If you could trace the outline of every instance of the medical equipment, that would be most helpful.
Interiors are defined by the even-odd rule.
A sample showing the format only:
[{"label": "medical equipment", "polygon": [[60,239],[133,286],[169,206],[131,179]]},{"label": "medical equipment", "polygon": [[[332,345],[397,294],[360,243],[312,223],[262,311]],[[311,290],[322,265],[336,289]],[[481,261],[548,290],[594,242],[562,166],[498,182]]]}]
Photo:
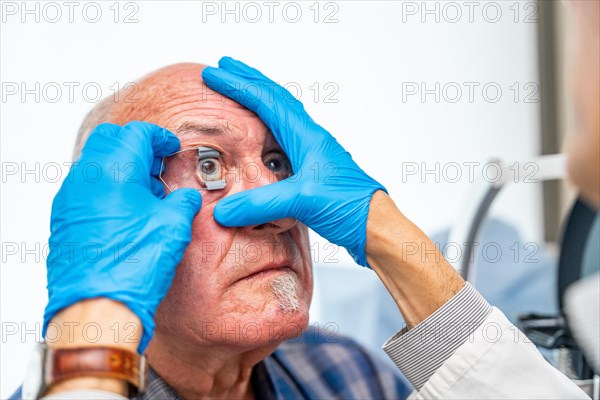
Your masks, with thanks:
[{"label": "medical equipment", "polygon": [[[587,253],[593,246],[598,246],[598,237],[593,234],[593,227],[597,225],[598,217],[597,212],[581,200],[577,198],[567,218],[560,244],[561,249],[558,267],[558,285],[559,315],[550,315],[528,314],[520,316],[519,321],[521,328],[530,340],[539,347],[558,351],[557,361],[558,369],[564,373],[594,399],[598,399],[599,381],[598,375],[594,373],[586,356],[592,359],[598,355],[590,353],[598,350],[592,346],[584,347],[573,338],[572,331],[580,329],[572,324],[576,321],[570,318],[570,314],[566,313],[564,300],[567,289],[575,283],[597,271],[598,263],[597,258],[594,266],[596,270],[590,269],[590,265],[583,262]],[[597,315],[591,315],[587,318],[597,321]],[[593,305],[589,305],[586,309],[592,309]]]},{"label": "medical equipment", "polygon": [[[583,260],[589,235],[597,213],[580,200],[576,200],[566,224],[561,242],[561,254],[559,262],[558,294],[560,303],[560,316],[548,315],[526,314],[519,317],[519,327],[536,346],[557,352],[555,366],[595,400],[600,398],[599,392],[600,380],[590,367],[578,345],[572,337],[568,323],[563,313],[563,296],[568,286],[593,271],[584,271]],[[476,286],[476,273],[473,255],[479,232],[493,202],[502,188],[512,181],[512,179],[501,179],[495,182],[481,182],[476,185],[469,202],[461,214],[462,218],[453,228],[449,236],[449,243],[466,243],[466,252],[461,257],[452,263],[465,279]],[[534,162],[538,169],[535,178],[539,182],[566,178],[566,157],[562,154],[541,156],[518,164],[523,166]],[[507,164],[499,160],[494,160],[499,166],[503,177],[520,177],[519,182],[527,181],[528,173],[512,174],[509,168],[516,163]]]},{"label": "medical equipment", "polygon": [[[159,179],[171,193],[173,190],[163,178],[163,173],[165,165],[165,159],[186,152],[193,151],[197,151],[197,159],[193,159],[194,163],[196,182],[189,182],[191,187],[200,190],[206,190],[211,191],[224,189],[226,185],[219,159],[221,153],[217,150],[209,147],[199,147],[181,150],[164,157],[161,162],[161,166],[159,174]],[[204,184],[204,187],[199,186]],[[213,180],[213,178],[218,178]]]}]

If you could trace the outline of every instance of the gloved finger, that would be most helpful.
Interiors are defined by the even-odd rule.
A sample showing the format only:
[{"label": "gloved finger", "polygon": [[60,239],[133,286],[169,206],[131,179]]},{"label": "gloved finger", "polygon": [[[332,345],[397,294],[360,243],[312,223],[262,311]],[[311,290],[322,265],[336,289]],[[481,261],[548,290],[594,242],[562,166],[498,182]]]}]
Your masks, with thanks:
[{"label": "gloved finger", "polygon": [[212,89],[230,98],[259,115],[263,121],[269,125],[270,119],[275,119],[277,111],[274,106],[275,102],[272,95],[270,97],[267,88],[261,87],[260,83],[242,76],[233,73],[220,68],[207,67],[202,70],[202,77],[205,83]]},{"label": "gloved finger", "polygon": [[219,68],[243,78],[247,81],[246,86],[240,87],[249,90],[256,90],[252,86],[253,83],[255,87],[261,86],[261,90],[266,92],[270,100],[289,105],[300,106],[302,110],[304,109],[301,102],[294,97],[289,91],[266,76],[261,72],[254,68],[240,61],[227,56],[220,58],[219,64]]},{"label": "gloved finger", "polygon": [[163,183],[158,179],[156,178],[151,178],[151,190],[153,194],[159,198],[164,198],[166,194]]},{"label": "gloved finger", "polygon": [[151,165],[154,157],[164,157],[180,149],[180,142],[177,136],[168,130],[157,125],[151,123],[139,121],[133,121],[124,125],[118,137],[128,149],[133,151],[146,150],[146,156],[149,157],[148,165]]},{"label": "gloved finger", "polygon": [[228,227],[257,225],[285,218],[291,218],[300,219],[301,211],[297,209],[295,201],[297,197],[297,182],[292,182],[288,180],[284,180],[261,187],[237,193],[227,197],[218,202],[214,209],[214,216],[218,223]]},{"label": "gloved finger", "polygon": [[202,198],[200,193],[197,189],[182,188],[174,191],[164,198],[163,203],[163,207],[170,207],[175,213],[175,215],[182,215],[184,223],[189,223],[190,228],[193,219],[200,209],[202,204]]},{"label": "gloved finger", "polygon": [[98,155],[111,154],[110,148],[115,145],[115,139],[122,128],[121,126],[110,123],[103,123],[98,125],[92,130],[82,149],[79,162],[82,163],[90,162],[98,157]]},{"label": "gloved finger", "polygon": [[113,138],[117,136],[122,127],[116,124],[106,122],[98,125],[93,129],[90,135],[101,136]]},{"label": "gloved finger", "polygon": [[219,67],[223,69],[241,76],[254,80],[260,80],[266,83],[271,84],[275,84],[273,81],[256,69],[240,61],[228,56],[225,56],[220,59],[218,63]]},{"label": "gloved finger", "polygon": [[166,129],[150,123],[135,121],[129,123],[122,127],[114,124],[106,123],[98,125],[91,134],[82,150],[80,162],[85,163],[101,164],[110,169],[128,169],[132,171],[130,179],[143,178],[142,181],[146,181],[145,176],[149,176],[155,157],[162,157],[171,154],[179,149],[180,145],[179,138]]},{"label": "gloved finger", "polygon": [[248,67],[248,71],[244,71],[239,73],[222,68],[206,67],[202,72],[202,76],[205,83],[212,89],[232,99],[258,114],[265,123],[269,124],[269,117],[283,116],[283,111],[305,111],[302,103],[293,96],[287,89],[267,78],[259,72]]}]

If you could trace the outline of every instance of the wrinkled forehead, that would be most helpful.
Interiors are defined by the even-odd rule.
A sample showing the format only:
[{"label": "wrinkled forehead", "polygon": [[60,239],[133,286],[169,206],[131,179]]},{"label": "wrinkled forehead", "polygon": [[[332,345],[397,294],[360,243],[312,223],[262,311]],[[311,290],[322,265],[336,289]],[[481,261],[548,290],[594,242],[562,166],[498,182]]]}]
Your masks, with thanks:
[{"label": "wrinkled forehead", "polygon": [[176,71],[159,71],[141,81],[139,85],[139,97],[140,103],[137,107],[142,120],[155,123],[168,129],[180,137],[182,148],[199,140],[209,139],[215,143],[224,143],[237,144],[241,146],[262,145],[276,142],[269,130],[256,114],[234,101],[207,87],[201,79],[201,68],[196,65],[192,67],[183,67]]},{"label": "wrinkled forehead", "polygon": [[223,102],[209,102],[195,98],[185,102],[182,106],[174,106],[165,111],[159,119],[164,119],[163,126],[169,129],[180,138],[182,148],[193,146],[208,142],[237,148],[237,152],[241,152],[245,149],[249,151],[254,149],[259,150],[266,146],[276,145],[276,141],[270,131],[257,115],[230,100]]}]

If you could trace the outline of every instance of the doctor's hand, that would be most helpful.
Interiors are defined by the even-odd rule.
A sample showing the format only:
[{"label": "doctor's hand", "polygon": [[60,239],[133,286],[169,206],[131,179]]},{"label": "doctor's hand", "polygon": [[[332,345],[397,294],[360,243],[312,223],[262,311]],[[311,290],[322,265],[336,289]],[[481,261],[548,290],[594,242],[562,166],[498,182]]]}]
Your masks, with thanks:
[{"label": "doctor's hand", "polygon": [[[71,168],[52,204],[50,250],[47,260],[49,301],[44,314],[44,337],[51,320],[62,320],[60,311],[86,299],[106,298],[124,305],[140,319],[143,329],[138,351],[143,352],[152,336],[154,325],[153,317],[156,309],[170,287],[178,265],[191,238],[191,227],[193,218],[200,208],[202,200],[198,191],[191,189],[180,189],[166,196],[162,185],[157,178],[163,157],[180,149],[179,139],[166,129],[144,122],[131,122],[123,126],[105,123],[95,128],[84,147],[80,158]],[[70,314],[70,318],[89,318],[90,310],[81,309]],[[106,300],[103,305],[105,314],[108,309]],[[109,315],[114,323],[116,315]]]},{"label": "doctor's hand", "polygon": [[292,164],[294,175],[282,181],[229,196],[218,203],[214,211],[215,218],[221,224],[227,226],[241,226],[258,224],[289,217],[299,220],[330,241],[346,248],[359,265],[368,266],[365,251],[367,218],[371,198],[374,192],[385,189],[382,185],[367,175],[354,161],[349,153],[324,129],[307,114],[301,102],[297,100],[285,89],[272,81],[257,70],[231,58],[225,57],[219,61],[219,68],[208,67],[203,70],[202,76],[205,83],[212,89],[229,97],[257,114],[270,129]]},{"label": "doctor's hand", "polygon": [[214,209],[215,219],[224,226],[254,225],[287,217],[298,219],[333,243],[346,247],[360,265],[372,267],[393,297],[409,327],[420,323],[456,294],[464,285],[462,278],[444,258],[427,236],[400,212],[381,184],[370,177],[355,163],[348,152],[324,129],[311,119],[302,106],[289,92],[249,66],[225,56],[219,62],[219,68],[206,67],[201,75],[208,86],[255,112],[270,129],[292,163],[294,175],[286,180],[232,195],[220,201]]}]

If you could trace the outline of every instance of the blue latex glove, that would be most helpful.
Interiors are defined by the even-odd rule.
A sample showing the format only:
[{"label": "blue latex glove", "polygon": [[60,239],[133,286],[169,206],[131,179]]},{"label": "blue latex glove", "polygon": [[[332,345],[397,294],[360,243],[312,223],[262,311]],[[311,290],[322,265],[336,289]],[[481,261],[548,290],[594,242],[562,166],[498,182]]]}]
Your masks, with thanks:
[{"label": "blue latex glove", "polygon": [[224,57],[219,62],[219,68],[207,67],[202,72],[203,80],[210,88],[227,96],[256,113],[271,130],[292,164],[295,175],[282,181],[229,196],[219,202],[214,211],[215,218],[221,224],[227,226],[242,226],[258,224],[287,217],[298,219],[329,241],[345,247],[359,265],[367,266],[365,251],[366,239],[366,225],[370,199],[376,190],[386,190],[382,185],[367,175],[352,159],[351,155],[324,129],[312,120],[301,103],[285,89],[272,81],[257,70],[229,57]]},{"label": "blue latex glove", "polygon": [[179,139],[166,129],[144,122],[131,122],[124,126],[105,123],[95,128],[85,145],[78,163],[72,166],[53,202],[51,220],[50,252],[47,259],[49,300],[44,317],[44,337],[49,322],[58,311],[80,300],[97,297],[105,297],[125,303],[141,320],[144,330],[138,350],[142,354],[150,340],[155,326],[153,318],[156,309],[171,285],[176,269],[191,238],[191,226],[194,215],[199,211],[202,201],[199,191],[191,189],[179,189],[162,199],[165,194],[163,186],[157,179],[161,158],[180,149]]}]

